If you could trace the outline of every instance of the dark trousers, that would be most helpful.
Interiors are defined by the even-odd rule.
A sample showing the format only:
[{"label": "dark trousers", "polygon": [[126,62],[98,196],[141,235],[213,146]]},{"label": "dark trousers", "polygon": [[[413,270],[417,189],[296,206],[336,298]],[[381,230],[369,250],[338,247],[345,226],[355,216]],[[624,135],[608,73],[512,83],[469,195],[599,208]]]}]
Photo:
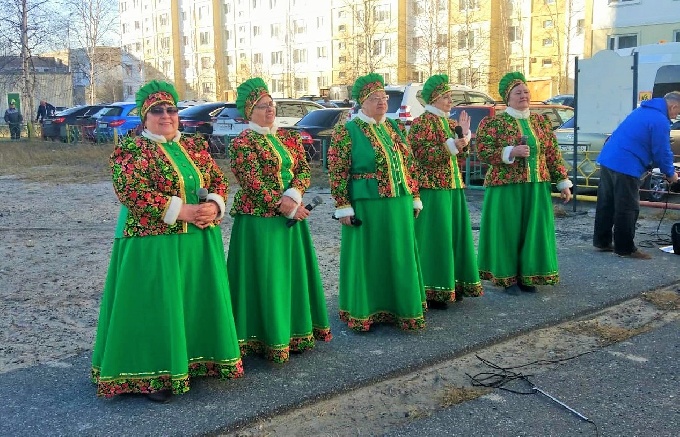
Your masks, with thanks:
[{"label": "dark trousers", "polygon": [[11,139],[20,139],[21,131],[22,126],[21,123],[9,123],[9,128]]},{"label": "dark trousers", "polygon": [[636,224],[639,214],[639,192],[640,182],[639,178],[623,174],[601,166],[597,194],[596,216],[594,225],[593,246],[603,249],[613,243],[615,253],[622,255],[627,255],[637,250],[634,241]]}]

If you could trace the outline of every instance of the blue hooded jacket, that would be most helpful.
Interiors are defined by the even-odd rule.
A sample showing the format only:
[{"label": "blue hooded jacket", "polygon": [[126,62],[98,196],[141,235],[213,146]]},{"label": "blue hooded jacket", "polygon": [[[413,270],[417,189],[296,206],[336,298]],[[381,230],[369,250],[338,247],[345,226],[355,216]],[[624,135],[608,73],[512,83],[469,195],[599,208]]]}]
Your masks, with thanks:
[{"label": "blue hooded jacket", "polygon": [[632,111],[614,131],[609,139],[605,144],[597,160],[598,163],[612,170],[638,178],[650,167],[658,167],[665,176],[671,177],[675,172],[673,164],[674,158],[670,146],[670,123],[666,101],[663,97],[643,101],[639,107]]}]

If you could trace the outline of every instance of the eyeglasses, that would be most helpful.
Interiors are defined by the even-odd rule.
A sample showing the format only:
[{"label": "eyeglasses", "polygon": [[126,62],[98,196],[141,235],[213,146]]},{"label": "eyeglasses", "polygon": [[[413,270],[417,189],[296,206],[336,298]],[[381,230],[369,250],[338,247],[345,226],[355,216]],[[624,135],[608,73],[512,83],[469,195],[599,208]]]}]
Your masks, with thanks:
[{"label": "eyeglasses", "polygon": [[269,108],[276,108],[276,102],[272,101],[272,102],[254,105],[254,108],[260,109],[264,109],[265,110]]},{"label": "eyeglasses", "polygon": [[176,115],[179,111],[178,107],[173,107],[169,106],[167,107],[155,106],[151,108],[150,108],[148,112],[155,115],[164,115],[162,114],[166,113],[169,115]]},{"label": "eyeglasses", "polygon": [[373,96],[368,98],[369,101],[377,103],[378,102],[387,102],[389,99],[389,95],[384,95],[386,96]]}]

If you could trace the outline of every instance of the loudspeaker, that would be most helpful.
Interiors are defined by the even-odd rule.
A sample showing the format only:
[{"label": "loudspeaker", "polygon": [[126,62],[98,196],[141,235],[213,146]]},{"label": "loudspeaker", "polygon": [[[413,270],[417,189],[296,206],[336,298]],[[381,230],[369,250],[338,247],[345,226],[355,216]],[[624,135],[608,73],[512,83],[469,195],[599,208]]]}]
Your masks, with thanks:
[{"label": "loudspeaker", "polygon": [[671,236],[674,253],[677,255],[680,255],[680,223],[674,223],[671,228]]}]

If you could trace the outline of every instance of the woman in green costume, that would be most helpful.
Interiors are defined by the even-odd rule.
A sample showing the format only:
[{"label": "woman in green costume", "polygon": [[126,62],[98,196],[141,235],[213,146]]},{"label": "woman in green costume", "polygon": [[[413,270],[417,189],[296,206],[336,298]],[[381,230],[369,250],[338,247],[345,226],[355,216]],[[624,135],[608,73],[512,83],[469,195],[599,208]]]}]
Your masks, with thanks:
[{"label": "woman in green costume", "polygon": [[[270,96],[266,83],[260,78],[251,78],[237,88],[236,106],[249,122],[249,127],[233,140],[230,146],[231,169],[240,184],[230,213],[234,216],[227,263],[232,293],[232,301],[239,342],[243,354],[256,353],[278,363],[288,361],[290,351],[299,352],[313,348],[316,340],[330,341],[332,337],[329,325],[324,294],[315,251],[306,219],[310,212],[301,204],[303,195],[310,184],[310,168],[306,159],[301,137],[297,131],[278,129],[276,122],[276,105]],[[289,219],[294,221],[292,226],[287,226]]]},{"label": "woman in green costume", "polygon": [[[417,164],[417,177],[422,201],[427,206],[416,221],[415,226],[428,304],[428,308],[446,308],[448,301],[461,300],[464,296],[481,296],[483,291],[476,260],[475,246],[462,176],[458,164],[458,158],[467,156],[470,139],[470,118],[464,110],[461,114],[458,123],[449,118],[452,102],[448,75],[438,74],[429,78],[423,86],[422,97],[426,103],[424,113],[413,121],[408,136]],[[462,136],[458,139],[454,132],[459,122]]]},{"label": "woman in green costume", "polygon": [[480,231],[478,261],[481,278],[490,280],[496,285],[504,287],[509,294],[517,295],[523,292],[536,292],[536,285],[556,285],[559,281],[553,209],[551,195],[551,181],[555,182],[565,203],[570,200],[572,183],[568,178],[550,121],[542,115],[530,113],[529,106],[531,98],[524,76],[517,71],[504,75],[499,84],[499,92],[508,106],[505,112],[481,121],[476,136],[478,155],[481,161],[490,165],[485,178],[485,191]]},{"label": "woman in green costume", "polygon": [[352,90],[352,96],[362,107],[354,119],[335,129],[328,153],[329,173],[331,192],[336,204],[335,216],[342,225],[340,264],[339,299],[340,319],[355,331],[368,331],[373,323],[384,322],[395,324],[404,330],[423,329],[425,325],[423,314],[426,301],[414,231],[414,219],[423,207],[419,197],[417,182],[412,176],[415,166],[403,125],[386,117],[388,96],[385,91],[382,76],[372,73],[357,79]]},{"label": "woman in green costume", "polygon": [[115,148],[110,159],[114,189],[122,205],[101,305],[96,340],[93,354],[92,379],[97,385],[97,395],[108,397],[123,393],[144,393],[153,401],[167,402],[171,395],[189,391],[189,376],[241,377],[243,372],[231,306],[222,235],[218,225],[224,214],[228,186],[226,178],[207,150],[207,142],[199,137],[184,137],[178,132],[177,91],[167,82],[151,81],[136,93],[136,102],[145,129],[140,137],[125,137]]}]

